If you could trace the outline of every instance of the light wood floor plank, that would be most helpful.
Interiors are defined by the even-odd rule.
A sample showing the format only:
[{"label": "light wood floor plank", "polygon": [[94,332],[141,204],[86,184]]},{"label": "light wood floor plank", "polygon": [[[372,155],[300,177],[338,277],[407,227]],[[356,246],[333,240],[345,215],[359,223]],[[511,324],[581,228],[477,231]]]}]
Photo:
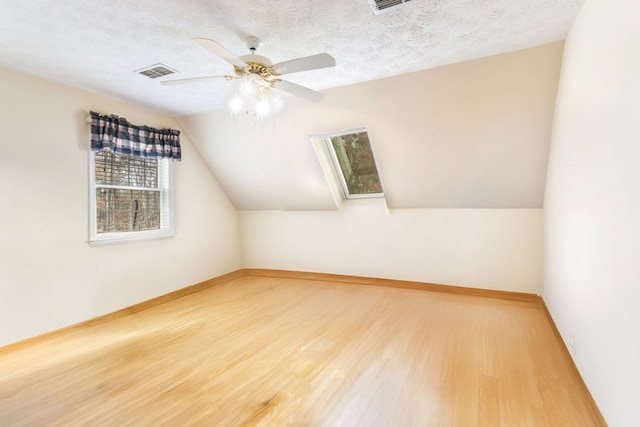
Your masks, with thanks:
[{"label": "light wood floor plank", "polygon": [[594,426],[601,425],[581,381],[551,327],[541,304],[416,290],[287,278],[243,276],[130,315],[67,330],[37,343],[0,354],[0,426],[186,426]]}]

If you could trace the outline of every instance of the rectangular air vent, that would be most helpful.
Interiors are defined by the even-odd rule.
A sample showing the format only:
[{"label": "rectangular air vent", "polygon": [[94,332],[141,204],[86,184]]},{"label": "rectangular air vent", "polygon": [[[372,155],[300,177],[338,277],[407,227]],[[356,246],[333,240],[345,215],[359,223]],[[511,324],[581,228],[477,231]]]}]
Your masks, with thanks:
[{"label": "rectangular air vent", "polygon": [[368,0],[373,10],[376,15],[387,12],[394,9],[407,3],[412,0]]},{"label": "rectangular air vent", "polygon": [[161,64],[156,64],[137,71],[141,75],[154,79],[171,74],[178,72],[170,68],[165,65]]}]

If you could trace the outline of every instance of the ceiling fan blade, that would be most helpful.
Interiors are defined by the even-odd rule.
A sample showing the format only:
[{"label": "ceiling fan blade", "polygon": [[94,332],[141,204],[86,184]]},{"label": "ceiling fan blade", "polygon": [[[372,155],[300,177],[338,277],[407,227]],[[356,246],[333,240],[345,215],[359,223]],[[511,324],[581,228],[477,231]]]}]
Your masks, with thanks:
[{"label": "ceiling fan blade", "polygon": [[310,101],[315,102],[320,102],[324,98],[324,94],[294,83],[288,81],[280,80],[273,80],[273,87],[291,94],[302,97]]},{"label": "ceiling fan blade", "polygon": [[278,75],[288,74],[311,70],[336,66],[336,60],[330,55],[325,53],[314,55],[300,58],[282,62],[272,65],[271,67]]},{"label": "ceiling fan blade", "polygon": [[230,63],[235,66],[242,67],[246,67],[247,64],[235,55],[218,43],[212,40],[204,38],[194,38],[193,40],[201,46],[207,49],[226,61]]},{"label": "ceiling fan blade", "polygon": [[202,77],[195,77],[191,78],[177,79],[163,81],[159,82],[164,85],[173,85],[198,82],[199,81],[205,81],[214,79],[223,78],[227,80],[231,80],[235,78],[234,76],[204,76]]}]

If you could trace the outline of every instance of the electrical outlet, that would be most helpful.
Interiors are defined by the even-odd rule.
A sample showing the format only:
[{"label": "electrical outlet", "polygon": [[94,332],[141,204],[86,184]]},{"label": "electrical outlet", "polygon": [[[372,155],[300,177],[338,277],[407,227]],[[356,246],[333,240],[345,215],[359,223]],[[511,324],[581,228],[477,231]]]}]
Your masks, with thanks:
[{"label": "electrical outlet", "polygon": [[574,352],[575,354],[575,350],[576,344],[575,337],[572,335],[570,335],[569,338],[569,346],[573,354]]}]

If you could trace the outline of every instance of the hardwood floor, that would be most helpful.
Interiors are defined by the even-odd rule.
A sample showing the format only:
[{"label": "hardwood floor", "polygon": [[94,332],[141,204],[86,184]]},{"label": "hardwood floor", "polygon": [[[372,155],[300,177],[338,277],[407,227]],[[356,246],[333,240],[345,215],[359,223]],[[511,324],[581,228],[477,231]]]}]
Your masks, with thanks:
[{"label": "hardwood floor", "polygon": [[122,318],[110,318],[67,330],[42,341],[0,353],[0,426],[13,426],[350,426],[595,426],[601,424],[589,396],[553,330],[539,302],[513,301],[417,290],[288,278],[259,277],[247,275]]}]

